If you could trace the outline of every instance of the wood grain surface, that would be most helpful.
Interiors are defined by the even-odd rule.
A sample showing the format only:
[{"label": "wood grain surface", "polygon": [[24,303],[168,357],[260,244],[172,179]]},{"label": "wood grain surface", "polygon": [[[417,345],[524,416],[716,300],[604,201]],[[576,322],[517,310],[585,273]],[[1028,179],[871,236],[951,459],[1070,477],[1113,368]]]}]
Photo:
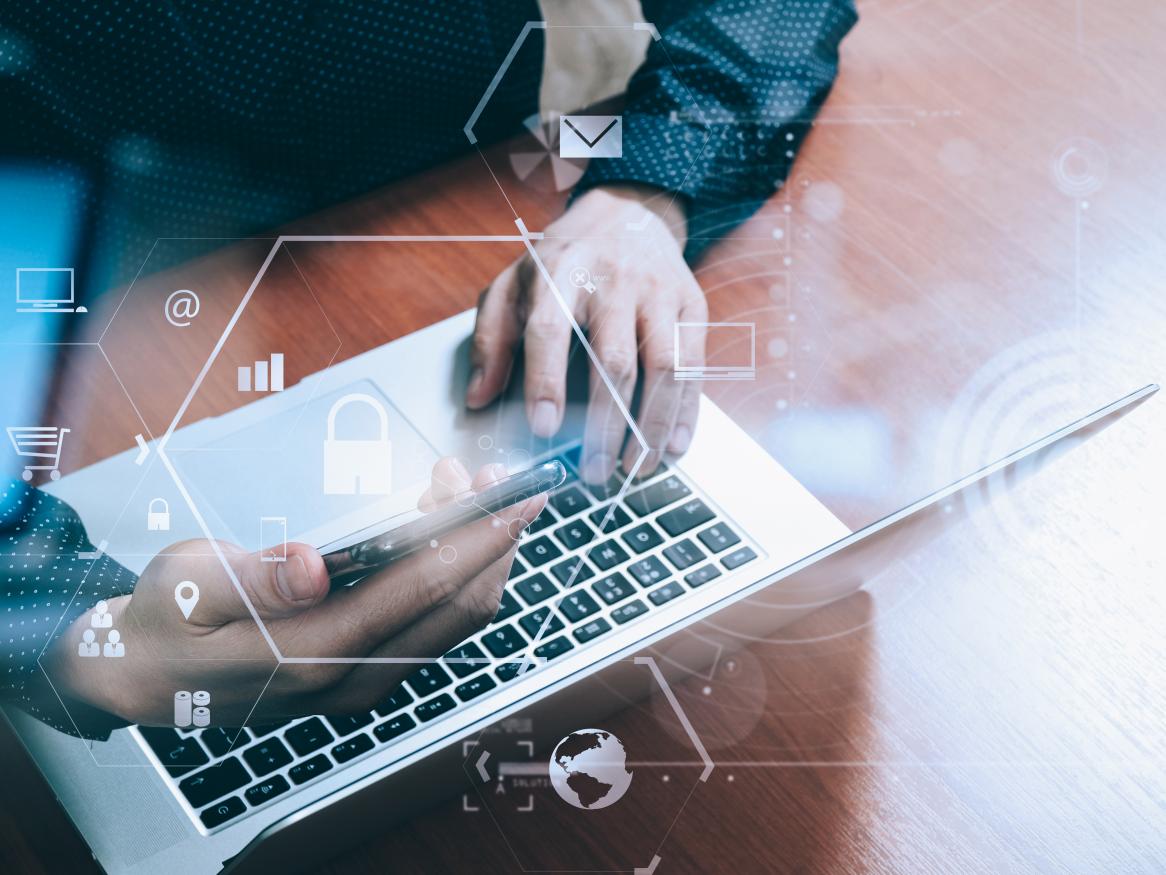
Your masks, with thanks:
[{"label": "wood grain surface", "polygon": [[[536,786],[532,813],[465,811],[460,796],[333,859],[328,873],[632,869],[659,855],[658,873],[1159,872],[1166,870],[1166,603],[1162,550],[1166,401],[1158,398],[948,536],[900,562],[867,588],[679,686],[678,697],[717,764],[707,783],[697,782],[665,704],[652,697],[602,724],[650,762],[637,768],[635,796],[604,812],[577,812]],[[696,267],[715,319],[757,323],[757,380],[711,387],[708,392],[849,525],[859,527],[997,456],[1166,373],[1166,173],[1163,169],[1166,7],[1151,0],[1032,0],[970,4],[953,0],[882,0],[860,4],[862,20],[844,45],[841,77],[783,192]],[[231,336],[231,362],[286,347],[290,381],[463,310],[520,248],[502,245],[294,243],[277,259]],[[165,430],[271,243],[255,239],[141,279],[87,318],[103,345],[67,352],[56,402],[78,426],[65,470],[131,447],[135,432]],[[297,234],[511,234],[516,211],[531,229],[542,229],[564,206],[544,168],[520,182],[510,169],[508,144],[452,164],[282,229]],[[7,781],[0,781],[0,869],[31,873],[91,870],[93,863],[12,738],[4,736]],[[181,421],[222,413],[240,403],[231,369],[210,373]],[[172,288],[200,289],[205,309],[189,331],[167,331],[156,306]],[[527,791],[515,786],[498,805],[520,806]],[[166,241],[159,253],[181,262],[181,241]]]}]

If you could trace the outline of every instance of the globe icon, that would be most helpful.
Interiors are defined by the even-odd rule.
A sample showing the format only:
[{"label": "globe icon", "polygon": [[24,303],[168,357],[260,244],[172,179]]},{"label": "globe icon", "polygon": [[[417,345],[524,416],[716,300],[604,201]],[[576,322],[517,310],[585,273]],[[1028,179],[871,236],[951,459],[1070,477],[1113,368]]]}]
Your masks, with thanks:
[{"label": "globe icon", "polygon": [[625,794],[631,783],[633,773],[627,767],[627,759],[624,747],[618,738],[605,730],[589,728],[575,731],[561,740],[553,751],[549,765],[549,773],[552,786],[563,800],[577,808],[592,810],[604,808],[615,803]]}]

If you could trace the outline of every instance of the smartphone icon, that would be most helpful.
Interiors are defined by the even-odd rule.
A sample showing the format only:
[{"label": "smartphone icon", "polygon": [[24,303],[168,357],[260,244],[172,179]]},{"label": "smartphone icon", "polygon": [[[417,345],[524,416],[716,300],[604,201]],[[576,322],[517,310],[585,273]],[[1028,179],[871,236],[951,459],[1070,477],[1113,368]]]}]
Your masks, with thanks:
[{"label": "smartphone icon", "polygon": [[262,562],[285,562],[287,558],[287,522],[286,517],[261,517],[259,521],[259,534],[260,556]]}]

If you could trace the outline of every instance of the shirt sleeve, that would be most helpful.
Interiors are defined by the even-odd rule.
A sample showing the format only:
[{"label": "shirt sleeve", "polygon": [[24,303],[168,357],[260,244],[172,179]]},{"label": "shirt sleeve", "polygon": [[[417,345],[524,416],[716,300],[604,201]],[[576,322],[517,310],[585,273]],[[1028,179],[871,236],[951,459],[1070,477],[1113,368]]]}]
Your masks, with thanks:
[{"label": "shirt sleeve", "polygon": [[107,556],[94,549],[76,512],[62,501],[16,480],[0,481],[0,541],[4,546],[0,567],[0,702],[19,706],[47,724],[63,732],[91,739],[105,739],[113,729],[126,725],[124,721],[70,698],[66,702],[41,664],[40,658],[77,618],[91,609],[97,601],[132,592],[137,576]]},{"label": "shirt sleeve", "polygon": [[852,0],[643,0],[644,17],[656,27],[661,39],[650,42],[646,60],[630,80],[623,117],[623,157],[591,160],[574,195],[600,185],[641,182],[679,193],[686,201],[689,238],[685,254],[690,261],[755,212],[786,179],[795,154],[837,73],[839,43],[858,19]]}]

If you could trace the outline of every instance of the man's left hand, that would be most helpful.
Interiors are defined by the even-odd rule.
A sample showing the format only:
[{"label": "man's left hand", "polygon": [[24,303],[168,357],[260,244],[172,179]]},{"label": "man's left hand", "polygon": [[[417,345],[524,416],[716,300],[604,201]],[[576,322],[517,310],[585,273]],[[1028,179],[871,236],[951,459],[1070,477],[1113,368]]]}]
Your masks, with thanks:
[{"label": "man's left hand", "polygon": [[[624,186],[593,189],[580,197],[563,216],[549,226],[535,247],[564,303],[588,334],[590,344],[625,406],[629,406],[640,368],[644,373],[641,407],[632,413],[650,449],[639,476],[654,472],[664,451],[676,454],[686,452],[695,429],[700,393],[700,382],[674,380],[674,327],[677,322],[703,323],[708,316],[704,295],[683,258],[686,235],[683,206],[660,191],[646,187]],[[526,413],[535,435],[552,437],[562,425],[572,327],[558,299],[529,255],[507,267],[481,296],[471,353],[472,369],[466,404],[475,409],[491,403],[506,386],[518,340],[524,339]],[[633,439],[625,443],[626,422],[608,389],[592,374],[580,474],[590,483],[604,483],[622,457],[624,469],[629,471],[641,449]],[[686,348],[681,350],[684,366],[699,367],[704,360],[703,335],[686,333]],[[594,293],[574,280],[579,267],[600,280]],[[629,222],[643,230],[625,230]]]}]

